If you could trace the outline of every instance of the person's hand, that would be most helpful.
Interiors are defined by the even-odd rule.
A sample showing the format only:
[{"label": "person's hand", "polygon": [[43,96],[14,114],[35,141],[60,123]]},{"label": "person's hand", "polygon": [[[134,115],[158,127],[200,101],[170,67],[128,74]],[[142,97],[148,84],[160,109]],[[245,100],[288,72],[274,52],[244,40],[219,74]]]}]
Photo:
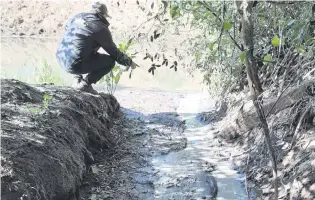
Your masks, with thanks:
[{"label": "person's hand", "polygon": [[130,66],[133,71],[136,67],[139,67],[136,63],[132,62],[131,66]]}]

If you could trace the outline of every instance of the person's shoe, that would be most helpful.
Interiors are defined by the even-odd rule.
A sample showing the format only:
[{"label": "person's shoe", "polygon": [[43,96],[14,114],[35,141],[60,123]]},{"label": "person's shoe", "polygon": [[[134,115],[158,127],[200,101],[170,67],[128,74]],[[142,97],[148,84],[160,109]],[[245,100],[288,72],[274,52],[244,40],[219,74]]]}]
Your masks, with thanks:
[{"label": "person's shoe", "polygon": [[83,80],[82,79],[78,85],[77,85],[76,89],[77,89],[84,92],[90,93],[96,95],[98,94],[98,92],[92,88],[94,87],[90,86],[92,85],[87,83]]},{"label": "person's shoe", "polygon": [[74,75],[75,83],[79,84],[83,79],[83,75]]},{"label": "person's shoe", "polygon": [[83,80],[83,76],[81,75],[75,75],[74,78],[75,79],[72,85],[72,87],[76,88],[79,87],[80,84]]}]

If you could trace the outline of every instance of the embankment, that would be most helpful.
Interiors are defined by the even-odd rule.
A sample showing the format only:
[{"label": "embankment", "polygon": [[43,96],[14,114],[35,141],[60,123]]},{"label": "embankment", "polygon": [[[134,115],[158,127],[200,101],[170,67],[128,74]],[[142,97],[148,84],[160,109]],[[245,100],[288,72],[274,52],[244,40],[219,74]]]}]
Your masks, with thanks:
[{"label": "embankment", "polygon": [[30,86],[20,81],[3,79],[1,82],[1,126],[2,134],[1,145],[1,176],[2,180],[1,189],[2,194],[0,198],[4,200],[25,199],[74,199],[77,192],[77,189],[89,165],[94,161],[93,154],[100,151],[110,151],[114,148],[119,136],[111,130],[115,119],[120,118],[119,104],[113,96],[104,94],[94,96],[89,94],[80,93],[70,88],[62,88],[50,85],[46,85]]}]

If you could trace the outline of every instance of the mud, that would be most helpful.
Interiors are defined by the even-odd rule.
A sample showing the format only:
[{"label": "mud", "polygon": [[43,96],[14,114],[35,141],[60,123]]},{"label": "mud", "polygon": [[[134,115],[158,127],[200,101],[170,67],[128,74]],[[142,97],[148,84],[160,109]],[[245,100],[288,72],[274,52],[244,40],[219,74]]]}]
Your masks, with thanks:
[{"label": "mud", "polygon": [[[156,199],[216,199],[238,199],[246,199],[243,186],[241,182],[243,176],[233,169],[233,162],[231,162],[231,157],[234,153],[236,149],[234,147],[225,145],[223,149],[223,141],[216,137],[217,130],[212,124],[201,123],[198,119],[199,111],[205,109],[201,107],[202,101],[202,94],[196,93],[186,95],[182,98],[178,106],[177,111],[180,119],[185,121],[185,130],[183,133],[184,137],[187,138],[187,147],[177,152],[173,152],[167,155],[160,156],[153,159],[154,167],[160,170],[159,177],[156,183]],[[210,99],[206,99],[209,105],[215,105]],[[213,178],[215,181],[213,184]]]},{"label": "mud", "polygon": [[[99,96],[94,96],[87,94],[78,95],[78,92],[69,88],[62,88],[48,85],[44,86],[30,86],[24,83],[14,80],[5,80],[1,79],[1,118],[2,132],[1,149],[2,153],[1,160],[2,164],[1,169],[1,176],[2,180],[1,189],[1,196],[3,200],[24,199],[69,199],[74,198],[77,192],[76,190],[80,185],[88,165],[94,162],[93,154],[102,150],[106,152],[114,148],[120,136],[111,131],[115,120],[119,115],[119,104],[113,96],[103,94]],[[47,105],[43,101],[43,97],[46,97]]]},{"label": "mud", "polygon": [[[219,188],[217,199],[245,199],[244,188],[242,182],[244,177],[235,170],[236,164],[231,161],[231,156],[237,152],[235,147],[231,146],[223,148],[223,141],[216,137],[216,129],[212,124],[207,125],[198,121],[197,117],[199,111],[205,109],[200,106],[205,102],[200,101],[203,96],[198,92],[189,94],[160,91],[155,91],[135,89],[126,89],[117,91],[116,96],[121,103],[123,107],[133,108],[132,110],[123,108],[123,112],[125,113],[131,124],[136,123],[136,128],[129,127],[130,133],[134,133],[126,140],[132,145],[127,145],[128,153],[132,152],[133,157],[129,156],[129,160],[133,160],[133,164],[123,167],[125,174],[129,174],[129,184],[123,184],[129,189],[123,190],[118,187],[110,192],[114,199],[212,199],[211,196],[216,192],[211,180],[215,179]],[[99,190],[94,197],[100,197],[103,191]],[[138,150],[131,148],[133,146],[141,146]],[[127,160],[128,155],[122,159]],[[118,195],[115,190],[120,191]]]},{"label": "mud", "polygon": [[[182,134],[183,129],[180,125],[181,121],[177,118],[177,114],[171,111],[175,110],[181,95],[180,93],[160,92],[145,90],[131,89],[120,89],[115,95],[122,106],[127,108],[120,108],[126,114],[123,119],[117,123],[122,124],[124,128],[119,132],[121,139],[119,147],[114,149],[110,157],[105,156],[100,153],[95,156],[97,161],[91,166],[86,175],[80,190],[80,199],[155,199],[155,184],[159,172],[152,163],[152,159],[157,156],[166,155],[171,152],[178,151],[185,148],[187,143],[186,139]],[[164,103],[160,105],[150,103],[159,101]],[[145,105],[143,101],[147,102]]]},{"label": "mud", "polygon": [[[201,105],[207,105],[209,110],[213,104],[199,92],[189,93],[123,88],[114,93],[118,101],[112,96],[103,94],[95,96],[78,92],[69,88],[62,88],[48,85],[32,87],[17,81],[2,80],[2,126],[3,170],[2,199],[13,199],[24,195],[23,199],[96,199],[210,199],[217,194],[217,199],[244,199],[243,175],[237,173],[232,157],[238,151],[234,146],[226,144],[216,135],[217,131],[214,125],[201,123],[197,117],[201,110],[206,109]],[[30,108],[42,106],[44,92],[52,97],[46,109],[39,114],[33,114]]]}]

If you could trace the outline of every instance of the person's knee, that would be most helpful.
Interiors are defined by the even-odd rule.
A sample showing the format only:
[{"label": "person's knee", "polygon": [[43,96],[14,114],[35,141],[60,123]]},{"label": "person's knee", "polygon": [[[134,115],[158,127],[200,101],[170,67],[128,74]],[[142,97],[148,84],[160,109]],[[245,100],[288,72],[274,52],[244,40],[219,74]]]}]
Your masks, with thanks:
[{"label": "person's knee", "polygon": [[116,62],[115,61],[113,58],[109,57],[108,60],[108,66],[109,64],[110,68],[113,68],[114,67]]}]

